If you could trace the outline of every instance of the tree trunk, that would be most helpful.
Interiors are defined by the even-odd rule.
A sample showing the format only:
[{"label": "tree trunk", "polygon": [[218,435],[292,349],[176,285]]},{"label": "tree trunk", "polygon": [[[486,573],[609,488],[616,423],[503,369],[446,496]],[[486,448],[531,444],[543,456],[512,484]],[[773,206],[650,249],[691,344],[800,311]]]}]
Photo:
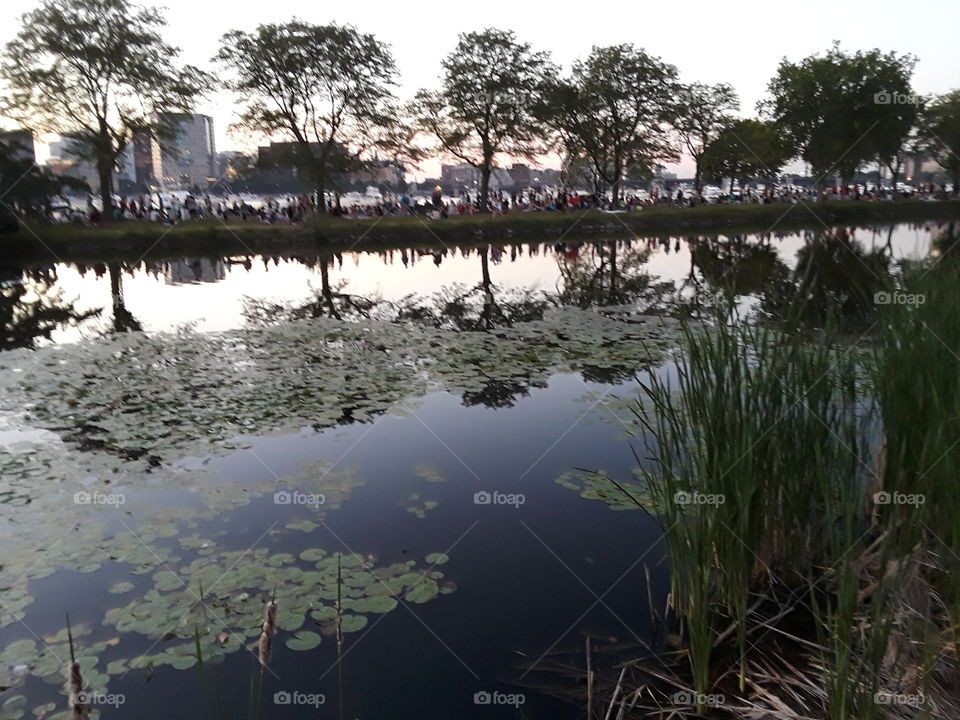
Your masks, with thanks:
[{"label": "tree trunk", "polygon": [[617,241],[613,240],[609,242],[610,254],[610,291],[609,302],[613,305],[619,304],[618,290],[617,285],[618,276],[617,257]]},{"label": "tree trunk", "polygon": [[102,221],[105,222],[112,220],[112,168],[108,165],[101,162],[98,167],[98,171],[100,186],[100,193],[102,209]]},{"label": "tree trunk", "polygon": [[956,165],[954,169],[953,176],[953,185],[952,194],[956,197],[960,197],[960,165]]},{"label": "tree trunk", "polygon": [[619,176],[615,177],[611,185],[611,201],[614,207],[619,207],[619,195],[621,179]]},{"label": "tree trunk", "polygon": [[485,213],[489,212],[489,183],[492,170],[490,163],[486,161],[481,168],[481,181],[479,191],[478,206],[480,213]]},{"label": "tree trunk", "polygon": [[699,158],[695,158],[695,191],[699,199],[701,192],[701,164]]}]

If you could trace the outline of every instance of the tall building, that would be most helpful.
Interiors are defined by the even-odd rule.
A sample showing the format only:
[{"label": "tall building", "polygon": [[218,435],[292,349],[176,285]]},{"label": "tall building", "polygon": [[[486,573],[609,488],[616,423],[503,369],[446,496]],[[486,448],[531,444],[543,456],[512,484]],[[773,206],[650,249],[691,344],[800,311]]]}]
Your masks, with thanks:
[{"label": "tall building", "polygon": [[217,180],[216,152],[212,117],[205,115],[185,113],[165,115],[163,119],[174,122],[178,129],[173,139],[162,144],[160,152],[160,178],[164,187],[189,189],[196,186],[202,189]]},{"label": "tall building", "polygon": [[18,129],[16,130],[0,130],[0,141],[8,150],[13,158],[19,160],[26,160],[35,163],[36,159],[33,132],[28,129]]},{"label": "tall building", "polygon": [[132,144],[135,183],[150,188],[159,186],[163,176],[161,152],[160,147],[149,131],[142,130],[134,132]]}]

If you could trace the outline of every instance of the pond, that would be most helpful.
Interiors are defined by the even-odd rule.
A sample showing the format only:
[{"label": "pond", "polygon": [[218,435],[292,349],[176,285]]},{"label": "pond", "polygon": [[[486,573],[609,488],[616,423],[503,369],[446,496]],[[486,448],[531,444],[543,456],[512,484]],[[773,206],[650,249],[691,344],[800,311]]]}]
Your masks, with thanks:
[{"label": "pond", "polygon": [[[633,487],[632,414],[638,384],[652,373],[669,376],[682,318],[705,318],[721,294],[743,312],[780,313],[798,288],[808,297],[849,297],[851,284],[881,293],[898,260],[927,257],[954,228],[932,224],[757,236],[670,238],[330,253],[307,257],[173,258],[2,268],[3,351],[0,355],[0,534],[0,709],[2,718],[70,718],[63,689],[70,649],[66,616],[95,717],[299,718],[308,715],[365,718],[583,717],[568,668],[585,662],[585,640],[639,654],[660,644],[668,577],[657,519],[626,501],[608,477]],[[258,645],[266,604],[276,601],[277,629],[268,654]],[[856,327],[870,306],[842,300],[845,317]]]}]

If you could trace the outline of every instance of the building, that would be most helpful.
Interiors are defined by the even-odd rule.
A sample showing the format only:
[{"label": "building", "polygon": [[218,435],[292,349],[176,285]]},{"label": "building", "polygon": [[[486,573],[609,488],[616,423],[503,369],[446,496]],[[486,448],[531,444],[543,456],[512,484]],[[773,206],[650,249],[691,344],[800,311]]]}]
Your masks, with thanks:
[{"label": "building", "polygon": [[135,182],[139,185],[152,189],[159,187],[163,176],[162,158],[159,144],[148,130],[139,130],[134,132],[132,146]]},{"label": "building", "polygon": [[351,171],[346,176],[347,182],[352,184],[364,182],[371,183],[377,186],[395,189],[401,187],[404,182],[405,167],[401,163],[388,160],[372,160],[364,168]]},{"label": "building", "polygon": [[518,188],[525,188],[531,186],[532,176],[531,169],[528,165],[514,163],[509,170],[509,174],[513,185]]},{"label": "building", "polygon": [[445,164],[441,164],[441,171],[440,184],[446,189],[455,193],[462,189],[470,189],[476,185],[479,185],[480,178],[480,174],[472,165],[466,164],[453,165]]},{"label": "building", "polygon": [[[69,135],[61,135],[59,140],[49,143],[49,157],[46,162],[46,166],[53,174],[81,179],[93,190],[99,190],[99,174],[94,164],[81,157],[83,153],[79,140]],[[135,182],[135,148],[128,144],[120,155],[113,176],[115,194],[122,191],[122,184]]]},{"label": "building", "polygon": [[[166,122],[171,122],[177,127],[175,137],[160,144],[160,184],[169,189],[189,189],[194,187],[205,188],[218,179],[213,121],[210,116],[190,113],[168,114],[161,117]],[[147,157],[152,158],[154,150],[143,148],[142,157],[145,170],[149,165]]]},{"label": "building", "polygon": [[18,130],[0,131],[0,144],[3,144],[11,154],[12,159],[36,163],[35,145],[32,131],[28,129],[16,129]]}]

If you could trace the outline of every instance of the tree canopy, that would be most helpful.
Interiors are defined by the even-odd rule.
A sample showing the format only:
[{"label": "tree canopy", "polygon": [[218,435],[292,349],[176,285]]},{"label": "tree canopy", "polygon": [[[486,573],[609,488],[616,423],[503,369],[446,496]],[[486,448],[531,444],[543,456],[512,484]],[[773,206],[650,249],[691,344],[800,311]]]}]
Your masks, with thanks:
[{"label": "tree canopy", "polygon": [[390,149],[397,116],[393,93],[397,72],[389,46],[347,25],[317,25],[295,20],[286,23],[261,25],[250,33],[237,30],[224,34],[216,60],[234,74],[226,83],[238,96],[242,109],[239,124],[257,133],[292,142],[290,161],[307,176],[323,202],[323,189],[332,187],[337,174],[359,166],[373,151]]},{"label": "tree canopy", "polygon": [[919,136],[923,140],[924,146],[944,169],[951,174],[954,195],[960,195],[960,90],[955,90],[935,99],[924,112],[920,124]]},{"label": "tree canopy", "polygon": [[569,77],[549,84],[540,111],[541,117],[556,132],[567,154],[588,157],[600,181],[610,188],[616,202],[622,180],[632,176],[649,176],[658,163],[680,159],[671,138],[668,122],[675,107],[677,69],[628,43],[609,47],[594,47],[587,58],[576,62]]},{"label": "tree canopy", "polygon": [[727,84],[707,85],[696,82],[683,87],[678,95],[673,122],[685,149],[693,159],[695,164],[695,188],[698,193],[701,189],[702,169],[702,157],[707,146],[723,132],[734,120],[733,113],[739,109],[739,98],[731,85]]},{"label": "tree canopy", "polygon": [[734,121],[704,148],[701,159],[703,175],[713,180],[729,179],[734,180],[750,177],[773,177],[794,154],[791,144],[773,123],[750,119]]},{"label": "tree canopy", "polygon": [[798,63],[783,60],[769,86],[771,100],[763,105],[775,123],[790,139],[804,160],[809,163],[819,186],[828,175],[838,175],[846,181],[868,160],[889,157],[898,152],[916,114],[910,79],[916,60],[911,56],[874,50],[845,54],[836,43],[826,54],[809,56]]},{"label": "tree canopy", "polygon": [[195,67],[174,65],[179,50],[163,41],[159,32],[166,24],[158,9],[141,7],[126,0],[45,0],[38,8],[24,15],[19,33],[6,47],[0,72],[10,89],[3,106],[7,114],[27,128],[69,134],[94,162],[100,179],[100,194],[105,217],[110,217],[112,179],[118,160],[138,130],[160,135],[175,131],[164,119],[166,113],[190,111],[210,79]]},{"label": "tree canopy", "polygon": [[436,151],[455,158],[476,168],[480,172],[479,206],[482,211],[488,210],[489,178],[498,155],[531,156],[543,148],[533,109],[543,84],[555,71],[546,53],[534,52],[529,44],[519,42],[513,32],[495,29],[485,30],[460,34],[457,46],[442,62],[441,88],[437,91],[421,90],[416,95],[411,110],[421,133]]}]

